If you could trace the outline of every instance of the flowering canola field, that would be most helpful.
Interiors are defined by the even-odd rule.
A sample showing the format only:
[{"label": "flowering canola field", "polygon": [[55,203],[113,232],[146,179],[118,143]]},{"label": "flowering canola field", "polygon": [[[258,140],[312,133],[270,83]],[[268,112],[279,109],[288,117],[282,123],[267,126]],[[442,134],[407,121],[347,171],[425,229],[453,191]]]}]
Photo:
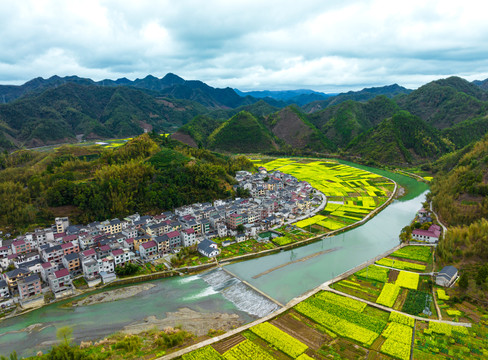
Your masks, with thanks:
[{"label": "flowering canola field", "polygon": [[307,161],[285,158],[281,158],[269,162],[253,161],[256,166],[263,166],[270,172],[276,170],[295,176],[298,180],[307,182],[327,196],[328,202],[324,210],[319,215],[297,222],[296,226],[306,229],[314,225],[329,230],[336,230],[361,220],[369,213],[386,201],[394,187],[393,183],[379,175],[332,161],[306,160]]}]

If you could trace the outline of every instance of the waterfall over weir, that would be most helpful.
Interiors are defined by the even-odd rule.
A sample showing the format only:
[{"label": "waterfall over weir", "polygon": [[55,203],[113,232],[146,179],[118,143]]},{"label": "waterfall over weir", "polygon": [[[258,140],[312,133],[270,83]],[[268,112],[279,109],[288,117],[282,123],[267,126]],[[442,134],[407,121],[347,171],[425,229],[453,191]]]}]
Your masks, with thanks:
[{"label": "waterfall over weir", "polygon": [[199,276],[212,287],[213,290],[219,292],[227,299],[233,303],[237,308],[254,316],[261,317],[265,316],[278,309],[280,307],[272,301],[245,284],[239,279],[231,275],[220,268],[209,271],[200,275]]}]

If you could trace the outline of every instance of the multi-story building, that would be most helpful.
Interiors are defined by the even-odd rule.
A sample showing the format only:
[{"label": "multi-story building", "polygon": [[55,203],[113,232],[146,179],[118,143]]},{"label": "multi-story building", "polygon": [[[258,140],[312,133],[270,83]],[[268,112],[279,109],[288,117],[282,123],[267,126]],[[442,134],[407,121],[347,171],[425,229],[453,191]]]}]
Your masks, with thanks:
[{"label": "multi-story building", "polygon": [[63,269],[56,271],[51,275],[48,277],[49,285],[52,291],[55,293],[66,290],[71,289],[72,287],[70,274],[68,269],[64,268]]},{"label": "multi-story building", "polygon": [[167,239],[168,241],[170,250],[172,250],[176,248],[181,246],[182,243],[181,236],[180,232],[175,230],[176,231],[172,231],[161,236],[166,240]]},{"label": "multi-story building", "polygon": [[45,282],[48,282],[48,279],[49,275],[54,274],[54,272],[58,270],[58,267],[54,265],[49,262],[46,262],[41,264],[41,272],[40,272],[42,280]]},{"label": "multi-story building", "polygon": [[64,252],[61,246],[62,245],[55,245],[50,247],[46,247],[41,250],[41,255],[42,259],[46,262],[50,262],[58,265],[62,263],[62,257],[64,256]]},{"label": "multi-story building", "polygon": [[239,225],[243,224],[243,217],[241,214],[233,213],[235,214],[231,214],[227,219],[227,225],[232,229],[236,229]]},{"label": "multi-story building", "polygon": [[111,253],[114,260],[114,265],[117,266],[121,265],[122,266],[130,261],[130,253],[127,251],[122,250],[124,249],[116,249],[111,251]]},{"label": "multi-story building", "polygon": [[59,218],[55,218],[55,224],[57,233],[64,233],[69,226],[69,221],[68,217],[57,217]]},{"label": "multi-story building", "polygon": [[121,233],[124,228],[124,224],[118,219],[113,219],[109,221],[100,222],[100,231],[111,234]]},{"label": "multi-story building", "polygon": [[41,285],[41,280],[37,274],[33,274],[24,278],[19,280],[17,286],[18,286],[19,296],[22,300],[41,294],[42,290]]},{"label": "multi-story building", "polygon": [[181,231],[181,242],[184,247],[188,247],[193,245],[196,244],[197,240],[196,237],[196,233],[194,229],[192,228],[188,229],[186,229]]},{"label": "multi-story building", "polygon": [[0,280],[0,298],[4,299],[10,297],[10,293],[7,282],[4,280]]},{"label": "multi-story building", "polygon": [[139,249],[141,258],[145,260],[146,260],[152,257],[157,254],[158,254],[158,244],[153,240],[151,240],[140,245]]},{"label": "multi-story building", "polygon": [[170,251],[170,244],[169,239],[166,235],[155,237],[154,240],[157,244],[158,248],[158,252],[161,254],[168,254]]},{"label": "multi-story building", "polygon": [[134,243],[134,250],[136,251],[140,251],[140,245],[146,242],[151,241],[152,237],[148,235],[144,235],[142,236],[141,236],[134,238],[133,245]]},{"label": "multi-story building", "polygon": [[62,258],[62,262],[65,268],[68,269],[71,274],[76,274],[80,272],[81,270],[81,262],[78,253],[69,253]]},{"label": "multi-story building", "polygon": [[14,241],[11,246],[12,246],[12,251],[14,254],[25,253],[26,253],[31,251],[31,246],[29,242],[28,242],[23,239],[19,239],[19,240]]},{"label": "multi-story building", "polygon": [[31,275],[31,273],[23,268],[18,268],[20,269],[15,269],[7,272],[3,274],[3,276],[7,283],[10,289],[14,290],[17,286],[17,282],[22,279],[30,275]]},{"label": "multi-story building", "polygon": [[70,254],[77,253],[81,250],[80,249],[77,243],[69,242],[67,243],[61,244],[61,247],[63,251],[63,254],[66,255]]},{"label": "multi-story building", "polygon": [[84,258],[82,261],[82,266],[84,277],[88,280],[92,280],[98,278],[100,270],[98,260],[97,262],[96,258],[91,257],[87,257],[89,258]]},{"label": "multi-story building", "polygon": [[108,256],[106,257],[98,260],[98,262],[100,273],[104,272],[107,273],[113,273],[115,270],[115,264],[114,260],[112,256]]}]

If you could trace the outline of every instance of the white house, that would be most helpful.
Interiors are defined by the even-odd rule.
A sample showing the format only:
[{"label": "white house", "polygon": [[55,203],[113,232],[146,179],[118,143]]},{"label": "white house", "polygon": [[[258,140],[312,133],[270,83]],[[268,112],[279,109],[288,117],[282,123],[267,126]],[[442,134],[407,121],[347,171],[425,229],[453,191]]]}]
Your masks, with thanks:
[{"label": "white house", "polygon": [[141,244],[139,248],[141,258],[146,260],[155,255],[158,253],[158,247],[157,243],[153,240],[149,241]]},{"label": "white house", "polygon": [[67,269],[63,268],[63,269],[56,271],[48,277],[49,285],[51,289],[54,293],[62,291],[67,289],[71,289],[71,279],[69,271]]},{"label": "white house", "polygon": [[98,259],[98,264],[100,273],[103,272],[109,273],[113,273],[115,270],[115,264],[114,259],[110,256],[108,256],[102,259]]},{"label": "white house", "polygon": [[446,266],[437,274],[436,279],[436,284],[440,286],[446,287],[450,287],[454,282],[456,279],[458,275],[458,271],[455,267],[451,266]]},{"label": "white house", "polygon": [[199,243],[198,246],[198,250],[201,254],[210,258],[218,256],[220,252],[216,243],[208,239],[205,239]]},{"label": "white house", "polygon": [[114,249],[116,250],[112,250],[112,256],[114,259],[115,266],[122,265],[130,261],[130,253],[129,251],[125,252],[124,250],[120,249]]},{"label": "white house", "polygon": [[414,240],[432,243],[434,243],[438,241],[441,233],[440,229],[441,228],[437,225],[434,224],[430,226],[428,230],[416,229],[412,231],[412,237]]},{"label": "white house", "polygon": [[84,277],[88,280],[92,280],[100,276],[99,275],[100,270],[98,262],[95,258],[89,257],[82,260],[82,266]]},{"label": "white house", "polygon": [[193,228],[189,228],[181,231],[181,238],[182,244],[184,247],[188,247],[194,245],[196,242],[196,233],[194,229]]},{"label": "white house", "polygon": [[0,279],[0,298],[5,298],[10,297],[10,294],[7,282],[6,281],[2,279],[1,281]]}]

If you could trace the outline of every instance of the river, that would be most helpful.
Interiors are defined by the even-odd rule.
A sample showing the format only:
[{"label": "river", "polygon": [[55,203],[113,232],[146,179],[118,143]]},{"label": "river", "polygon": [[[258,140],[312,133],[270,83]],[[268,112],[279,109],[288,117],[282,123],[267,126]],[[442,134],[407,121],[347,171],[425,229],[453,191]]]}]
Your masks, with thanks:
[{"label": "river", "polygon": [[[73,327],[73,334],[76,341],[97,339],[117,331],[129,324],[143,321],[147,316],[154,315],[159,318],[163,318],[166,312],[172,312],[184,306],[205,313],[215,312],[238,313],[243,322],[248,322],[255,318],[262,311],[270,311],[274,305],[262,300],[256,300],[256,295],[249,291],[238,281],[218,273],[214,272],[202,275],[152,281],[155,287],[130,298],[113,302],[73,308],[62,307],[63,302],[54,304],[11,319],[0,322],[0,353],[6,355],[15,349],[22,356],[35,354],[39,350],[46,350],[56,339],[55,335],[57,327],[68,326]],[[284,303],[353,267],[397,245],[400,229],[409,223],[425,198],[428,186],[405,176],[350,163],[346,163],[391,178],[408,190],[408,194],[400,200],[396,200],[378,215],[364,225],[352,230],[297,249],[230,265],[225,268],[280,302]],[[273,268],[323,251],[321,255],[287,265],[254,279],[253,277]],[[8,332],[21,330],[28,326],[39,323],[43,325],[44,329],[30,333],[23,332],[4,334]],[[331,253],[323,250],[339,248]]]}]

